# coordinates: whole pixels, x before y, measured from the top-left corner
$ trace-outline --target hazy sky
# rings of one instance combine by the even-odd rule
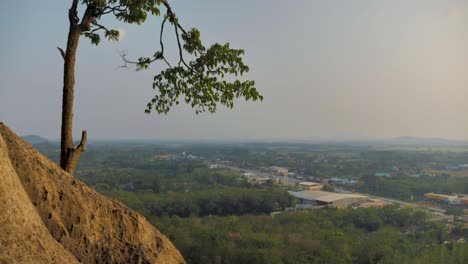
[[[119,43],[104,42],[97,48],[84,39],[80,43],[76,68],[75,120],[74,129],[76,139],[82,129],[87,129],[90,138],[225,139],[287,138],[296,139],[359,137],[381,138],[408,135],[414,136],[468,139],[468,20],[468,0],[295,0],[291,1],[265,0],[207,0],[191,1],[173,0],[172,4],[183,25],[200,29],[205,44],[230,42],[232,47],[246,49],[245,59],[251,69],[248,78],[256,80],[258,88],[265,98],[264,102],[248,103],[238,102],[232,110],[220,108],[218,113],[197,115],[187,106],[175,107],[168,115],[144,114],[145,104],[153,97],[152,78],[161,68],[158,64],[145,72],[117,69],[121,62],[118,52],[127,48],[130,55],[135,57],[153,54],[158,47],[160,18],[150,20],[142,27],[110,22],[126,33]],[[68,28],[67,11],[71,1],[1,0],[0,5],[0,119],[20,134],[36,134],[55,139],[59,138],[63,63],[56,46],[65,47]],[[166,33],[169,45],[173,35]]]

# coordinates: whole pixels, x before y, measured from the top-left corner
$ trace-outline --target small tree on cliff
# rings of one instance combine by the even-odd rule
[[[114,29],[110,29],[99,23],[104,16],[112,16],[116,19],[125,23],[138,24],[145,22],[146,18],[151,15],[160,16],[160,7],[164,6],[166,12],[163,16],[159,34],[160,44],[156,51],[152,56],[140,58],[134,61],[129,60],[125,54],[121,54],[126,65],[133,64],[139,70],[147,69],[152,63],[159,62],[163,63],[168,67],[156,75],[153,84],[156,94],[147,105],[145,112],[167,113],[173,105],[177,105],[181,101],[191,105],[197,114],[206,111],[214,113],[219,103],[232,109],[234,98],[242,98],[255,101],[263,99],[254,86],[254,81],[226,81],[225,77],[242,75],[250,69],[242,61],[243,50],[230,49],[229,44],[215,44],[207,48],[201,43],[199,30],[195,29],[185,30],[181,25],[178,18],[171,8],[167,0],[72,0],[72,4],[68,12],[69,28],[66,51],[58,47],[64,60],[64,73],[63,86],[60,165],[66,171],[73,173],[82,152],[86,150],[87,132],[83,131],[79,145],[74,148],[72,135],[76,53],[80,37],[83,36],[91,40],[93,44],[98,45],[102,36],[110,40],[118,41],[119,31]],[[171,27],[177,39],[178,51],[178,62],[171,64],[166,57],[164,47],[163,33],[166,26]],[[78,5],[82,5],[85,10],[80,19],[78,13]],[[191,59],[187,61],[183,56],[188,54]]]

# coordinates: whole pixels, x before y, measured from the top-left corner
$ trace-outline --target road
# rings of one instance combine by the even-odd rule
[[[357,194],[363,195],[373,199],[378,199],[387,202],[420,209],[439,217],[448,218],[445,214],[445,210],[436,207],[430,208],[425,207],[415,203],[405,202],[389,198],[366,194],[356,193]],[[245,169],[237,167],[225,165],[219,165],[218,164],[219,168],[224,168],[240,172],[242,171],[245,173],[251,173],[259,177],[267,177],[273,179],[280,178],[280,180],[289,184],[295,184],[303,181],[291,177],[279,176],[257,170]],[[352,192],[342,189],[337,189],[338,192],[343,193],[350,193]]]

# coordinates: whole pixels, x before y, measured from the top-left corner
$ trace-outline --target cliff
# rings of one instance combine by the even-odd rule
[[[183,258],[171,242],[143,217],[119,202],[102,196],[63,170],[1,123],[0,125],[0,263],[164,263],[185,263]]]

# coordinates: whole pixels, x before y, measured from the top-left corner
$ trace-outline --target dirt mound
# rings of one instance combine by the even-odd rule
[[[152,263],[185,263],[179,252],[168,239],[147,221],[144,217],[128,208],[119,202],[102,196],[66,172],[40,153],[1,123],[0,124],[0,263]]]

